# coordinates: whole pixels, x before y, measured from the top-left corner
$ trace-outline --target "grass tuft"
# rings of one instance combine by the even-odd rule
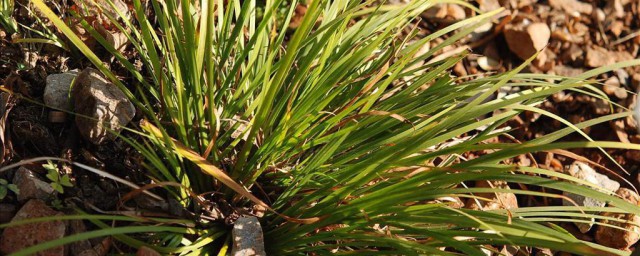
[[[433,5],[447,2],[470,6],[462,1],[412,1],[405,5],[373,5],[378,1],[316,0],[310,2],[296,29],[290,32],[288,24],[295,12],[295,1],[287,6],[283,0],[254,1],[193,0],[133,1],[133,20],[109,17],[127,37],[144,66],[140,71],[103,39],[97,39],[138,82],[126,85],[40,0],[31,1],[114,84],[123,90],[146,116],[140,127],[144,139],[122,138],[144,155],[148,175],[153,181],[179,183],[183,185],[163,187],[188,210],[199,208],[192,194],[220,193],[206,199],[231,206],[225,217],[262,207],[271,210],[262,219],[268,253],[276,255],[325,254],[333,253],[395,255],[440,254],[483,255],[487,245],[518,245],[550,248],[582,255],[623,254],[629,253],[579,240],[552,223],[577,221],[573,217],[599,218],[592,209],[565,206],[536,207],[488,211],[466,210],[438,200],[448,197],[483,199],[475,194],[504,192],[528,196],[560,198],[556,193],[539,192],[538,187],[565,191],[609,202],[609,207],[596,209],[601,212],[638,212],[640,208],[612,195],[595,190],[591,185],[563,174],[532,167],[522,167],[504,163],[512,157],[533,152],[586,147],[640,149],[640,145],[596,141],[562,142],[558,140],[583,128],[631,115],[626,112],[573,124],[535,107],[550,95],[566,89],[607,97],[589,85],[589,78],[608,71],[640,64],[639,59],[596,69],[574,78],[519,73],[534,57],[508,73],[463,82],[448,71],[468,53],[432,61],[440,50],[469,34],[502,10],[479,14],[421,38],[412,22]],[[88,232],[87,236],[112,235],[131,247],[149,246],[163,253],[214,253],[227,251],[229,229],[223,221],[200,221],[191,229],[163,223],[153,226],[112,227],[94,222],[105,229]],[[524,111],[533,111],[564,122],[568,127],[524,143],[490,142],[505,135],[506,122]],[[537,189],[466,188],[465,184],[486,180],[500,180]],[[144,242],[125,234],[159,232],[166,238]],[[27,253],[77,240],[77,235],[23,251]],[[502,87],[519,87],[521,92],[498,98],[490,97]],[[422,46],[446,34],[452,35],[438,46],[422,52]],[[489,152],[472,160],[463,158],[466,152]]]

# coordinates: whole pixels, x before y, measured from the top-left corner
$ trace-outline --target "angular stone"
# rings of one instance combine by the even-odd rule
[[[624,99],[627,98],[628,94],[625,88],[621,87],[621,83],[617,76],[612,76],[614,77],[611,77],[605,81],[603,86],[603,90],[607,95],[611,96],[615,96],[620,99]]]
[[[552,71],[555,74],[561,76],[570,77],[574,77],[584,73],[584,70],[567,66],[562,65],[558,65],[557,67],[556,65]]]
[[[619,183],[610,179],[605,175],[598,173],[585,163],[576,161],[568,168],[567,173],[572,176],[594,184],[603,189],[612,193],[620,187]],[[574,205],[589,207],[604,207],[607,203],[593,198],[583,196],[571,193],[565,191],[563,194],[574,202],[564,199],[563,202],[563,206],[576,206]],[[576,223],[581,232],[585,233],[589,231],[593,225],[595,220],[592,218],[590,223]]]
[[[100,75],[99,71],[91,68],[87,68],[80,73],[74,82],[73,93],[74,104],[76,115],[75,121],[81,135],[87,140],[94,144],[98,145],[103,143],[116,137],[110,130],[117,133],[132,120],[135,114],[135,108],[125,95],[119,88],[108,81]]]
[[[523,25],[513,26],[506,26],[504,33],[509,49],[521,59],[526,60],[542,49],[548,44],[551,34],[549,27],[546,23],[534,23],[527,26]]]
[[[560,9],[573,16],[578,16],[581,14],[591,14],[593,10],[593,6],[589,3],[582,2],[577,0],[549,0],[549,5],[556,9]]]
[[[535,60],[532,63],[534,66],[544,72],[546,72],[553,69],[555,66],[557,56],[553,51],[548,48],[544,48],[539,54]]]
[[[562,54],[561,55],[563,62],[575,62],[582,58],[584,54],[584,51],[576,44],[571,44],[571,45],[565,52],[564,50]]]
[[[44,102],[47,106],[55,109],[71,111],[71,103],[69,99],[69,93],[73,80],[77,77],[78,72],[74,70],[64,73],[58,74],[54,74],[47,76],[46,81],[46,85],[43,96]]]
[[[23,166],[19,168],[16,172],[14,177],[13,182],[18,188],[20,192],[17,196],[18,201],[23,202],[31,199],[35,199],[46,200],[51,198],[55,193],[55,191],[50,184],[46,182],[39,179],[34,172],[28,169]]]
[[[621,21],[614,21],[609,28],[609,32],[610,31],[618,38],[624,29],[624,23]]]
[[[616,70],[615,71],[616,75],[618,78],[621,84],[627,86],[629,85],[629,76],[628,72],[627,72],[623,69],[618,69]]]
[[[241,216],[235,223],[232,231],[233,247],[231,255],[236,256],[265,256],[263,234],[261,226],[257,218],[253,216]]]
[[[630,189],[626,188],[619,188],[616,192],[617,195],[619,196],[623,199],[631,203],[631,204],[638,205],[638,204],[640,201],[640,196],[634,191]]]
[[[94,21],[94,25],[97,29],[98,33],[103,36],[108,44],[112,46],[117,50],[123,53],[125,46],[129,43],[128,39],[125,34],[121,31],[116,29],[117,30],[110,30],[105,28],[99,24],[95,24],[99,21]]]
[[[585,60],[585,64],[589,67],[599,67],[614,64],[616,61],[615,56],[611,54],[608,50],[598,46],[593,46],[588,48],[587,47],[587,51]]]
[[[636,58],[632,54],[626,51],[613,51],[611,52],[610,52],[615,63],[616,62],[620,62],[633,60]]]
[[[597,226],[595,238],[599,244],[622,250],[628,250],[630,246],[631,246],[640,240],[640,216],[635,214],[615,213],[606,212],[601,215],[621,220],[622,222],[603,219],[600,223],[616,226],[622,228],[623,230],[602,225]],[[615,193],[632,204],[637,204],[640,197],[633,191],[625,188],[621,188]]]
[[[619,88],[617,88],[614,94],[617,98],[622,99],[626,99],[628,97],[628,93],[626,89],[621,87]]]
[[[66,226],[63,221],[50,221],[48,222],[41,222],[9,227],[4,229],[0,238],[0,253],[5,255],[13,253],[32,246],[61,238],[65,236]],[[50,208],[42,200],[33,199],[29,201],[20,209],[12,220],[12,222],[35,218],[64,215]],[[36,253],[37,256],[65,256],[65,246],[59,246],[54,248],[49,249]]]

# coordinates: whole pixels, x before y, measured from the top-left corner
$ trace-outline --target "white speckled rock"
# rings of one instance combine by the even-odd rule
[[[264,243],[263,235],[261,226],[257,218],[253,216],[241,216],[235,223],[232,231],[233,243],[233,247],[231,255],[236,256],[265,256]]]
[[[55,109],[66,110],[71,110],[71,103],[69,100],[69,93],[73,80],[77,77],[78,71],[74,70],[65,73],[48,75],[46,79],[46,85],[43,96],[44,102],[47,106]]]
[[[616,191],[621,185],[617,182],[610,179],[605,175],[598,173],[588,165],[584,163],[576,161],[568,168],[567,173],[572,176],[597,185],[601,188],[612,193]],[[563,206],[574,206],[576,205],[590,207],[604,207],[607,203],[592,198],[567,192],[564,192],[564,195],[571,199],[573,202],[567,200],[563,200]],[[575,223],[582,233],[588,232],[596,221],[592,218],[590,223]]]
[[[75,121],[81,135],[87,140],[94,144],[99,145],[116,137],[110,130],[117,133],[132,120],[135,114],[135,107],[118,87],[102,77],[99,71],[91,68],[87,68],[80,73],[76,79],[73,88],[74,110],[76,114]]]

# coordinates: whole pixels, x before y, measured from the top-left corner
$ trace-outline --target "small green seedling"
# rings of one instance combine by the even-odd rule
[[[9,182],[8,181],[4,179],[0,179],[0,200],[4,199],[8,193],[9,190],[17,194],[19,193],[19,191],[18,187],[14,184],[9,184]]]
[[[50,185],[51,183],[52,188],[61,194],[65,193],[64,192],[64,187],[73,187],[73,185],[70,180],[70,178],[67,174],[61,175],[57,167],[58,166],[54,164],[50,161],[49,160],[47,164],[43,164],[43,166],[48,172],[46,176],[51,182]]]

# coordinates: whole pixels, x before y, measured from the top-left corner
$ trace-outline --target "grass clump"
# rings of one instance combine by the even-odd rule
[[[413,23],[421,13],[439,3],[451,2],[474,8],[461,1],[413,1],[405,5],[376,5],[373,1],[311,0],[298,27],[288,35],[289,22],[295,11],[295,3],[286,9],[286,18],[276,17],[282,12],[283,0],[269,0],[259,4],[255,0],[149,1],[150,11],[141,0],[133,0],[132,20],[107,15],[117,29],[124,31],[143,64],[141,71],[109,44],[86,22],[82,25],[129,71],[135,83],[125,86],[96,55],[40,0],[31,0],[97,68],[126,93],[146,115],[140,130],[143,139],[124,138],[145,156],[144,165],[150,179],[165,186],[168,196],[180,202],[184,208],[200,213],[211,203],[221,207],[223,217],[252,212],[256,205],[272,209],[261,218],[268,252],[274,255],[348,253],[375,254],[455,254],[482,255],[486,245],[513,245],[545,247],[585,255],[622,254],[626,252],[579,240],[552,223],[576,221],[570,217],[600,218],[596,211],[636,212],[639,208],[613,196],[594,190],[591,184],[563,174],[534,167],[521,167],[504,163],[506,159],[530,152],[583,147],[640,149],[638,145],[609,142],[558,142],[562,137],[589,126],[630,115],[625,112],[576,124],[525,143],[495,143],[491,140],[508,133],[504,123],[525,110],[559,118],[535,107],[549,95],[567,89],[605,96],[585,83],[589,77],[640,62],[631,61],[597,69],[574,78],[519,74],[529,61],[509,73],[464,81],[448,73],[468,52],[428,64],[422,62],[473,31],[501,10],[475,16],[420,38]],[[131,247],[148,246],[162,253],[218,254],[230,247],[229,228],[222,220],[212,220],[203,214],[185,228],[163,219],[150,229],[134,225],[113,228],[92,218],[103,230],[89,232],[92,236],[112,235]],[[610,202],[608,208],[588,209],[577,207],[541,207],[488,211],[477,211],[455,207],[440,199],[454,197],[483,199],[476,194],[507,192],[519,195],[559,198],[558,194],[536,190],[466,187],[467,182],[498,180],[539,188],[566,191]],[[520,92],[495,99],[491,97],[501,86],[521,87]],[[428,51],[422,46],[450,32],[452,36]],[[487,154],[468,161],[464,153],[485,151]],[[126,233],[155,233],[147,239]],[[67,243],[76,238],[51,243]]]

